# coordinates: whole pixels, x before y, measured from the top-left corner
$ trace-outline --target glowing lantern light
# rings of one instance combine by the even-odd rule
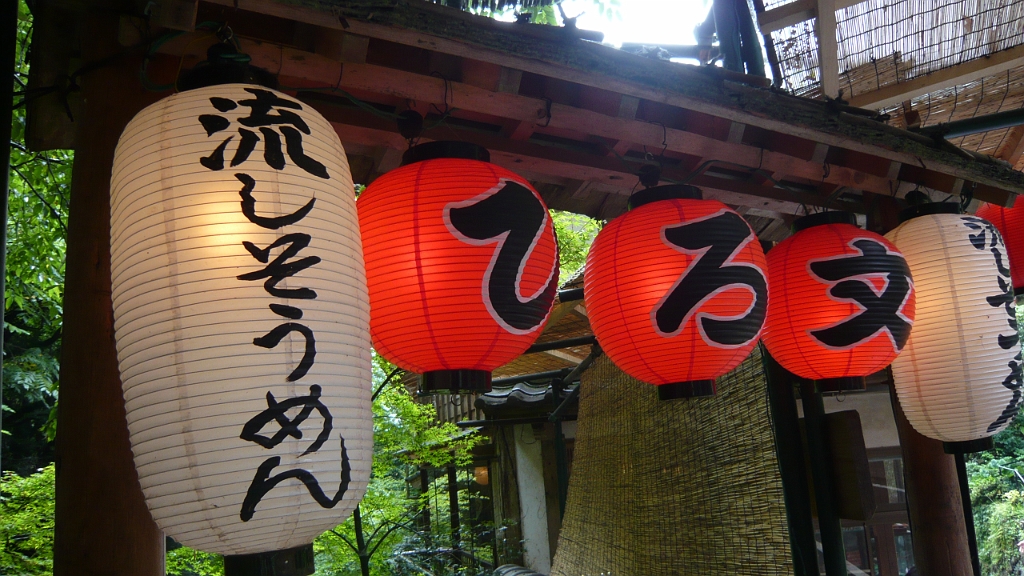
[[[783,367],[800,377],[819,381],[819,389],[830,390],[863,387],[863,377],[883,369],[897,357],[910,335],[915,305],[914,287],[906,261],[894,245],[880,235],[856,227],[853,214],[846,212],[825,212],[800,218],[795,223],[796,233],[766,253],[772,293],[763,339],[770,353]]]
[[[903,223],[886,235],[907,258],[916,289],[916,319],[909,341],[892,365],[896,392],[911,425],[923,435],[946,442],[948,452],[983,450],[986,439],[1005,428],[1018,410],[1022,386],[1021,355],[1004,243],[994,226],[982,218],[960,214],[958,204],[935,203],[908,209]]]
[[[111,239],[113,304],[118,357],[134,461],[148,506],[160,530],[187,546],[225,555],[228,574],[270,562],[301,574],[312,574],[312,540],[343,521],[366,491],[372,453],[369,312],[351,177],[344,150],[333,128],[323,117],[286,95],[253,85],[227,84],[177,93],[141,111],[126,127],[116,149],[111,182]]]
[[[993,204],[984,204],[977,210],[976,215],[987,220],[996,226],[1003,238],[1009,259],[1009,267],[1014,289],[1017,295],[1024,294],[1024,202],[1020,206],[1016,205],[1012,208],[1006,208]]]
[[[558,280],[558,252],[553,226],[542,198],[523,177],[489,163],[487,150],[466,143],[434,142],[411,148],[403,157],[403,166],[378,178],[361,195],[357,203],[365,252],[367,276],[372,311],[371,334],[376,351],[400,367],[422,375],[421,389],[428,392],[448,390],[453,393],[490,390],[490,371],[516,358],[538,338],[551,311]]]
[[[642,191],[632,196],[632,210],[610,222],[597,236],[586,259],[584,290],[588,318],[602,349],[618,367],[636,379],[658,385],[661,399],[715,394],[714,379],[739,365],[757,343],[764,321],[768,300],[765,255],[754,233],[740,215],[718,201],[702,200],[700,190],[690,186],[661,186]]]

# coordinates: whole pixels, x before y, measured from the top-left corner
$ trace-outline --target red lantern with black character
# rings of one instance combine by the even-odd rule
[[[880,235],[858,228],[853,214],[846,212],[825,212],[798,219],[795,224],[796,233],[770,250],[767,255],[768,270],[773,289],[763,340],[770,353],[783,367],[800,377],[820,381],[819,386],[824,391],[864,388],[863,378],[888,366],[902,350],[910,334],[915,312],[915,292],[909,268],[902,254],[893,244]]]
[[[720,202],[702,199],[700,190],[689,185],[651,187],[631,197],[631,210],[605,226],[592,244],[585,268],[585,300],[590,323],[602,349],[618,367],[633,377],[658,386],[661,399],[710,395],[715,393],[714,379],[737,367],[750,353],[761,333],[768,301],[768,286],[764,253],[752,229],[740,215]]]
[[[474,392],[490,390],[491,371],[520,355],[539,337],[552,306],[558,282],[558,251],[552,223],[544,202],[526,179],[490,163],[486,149],[459,142],[434,142],[413,147],[403,157],[403,166],[384,175],[368,186],[357,201],[365,258],[371,310],[370,331],[376,352],[402,368],[422,374],[422,391]]]

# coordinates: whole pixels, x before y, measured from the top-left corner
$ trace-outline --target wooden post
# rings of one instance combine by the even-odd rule
[[[134,58],[122,58],[80,76],[80,83],[85,104],[78,126],[69,219],[58,432],[56,443],[56,516],[54,558],[54,575],[160,576],[164,575],[164,539],[146,507],[133,464],[115,352],[112,315],[109,240],[109,186],[114,149],[123,128],[137,111],[160,96],[143,92],[138,79],[139,61]],[[82,62],[96,62],[122,50],[117,43],[118,16],[97,10],[85,17]]]
[[[817,26],[819,69],[822,90],[825,96],[837,99],[839,91],[839,70],[837,36],[836,0],[817,0]]]
[[[972,565],[956,467],[952,456],[945,453],[941,442],[925,437],[912,428],[899,403],[893,387],[891,398],[902,450],[914,554],[919,576],[966,576],[974,573]]]
[[[775,433],[776,447],[790,533],[790,543],[793,551],[794,573],[798,576],[819,576],[817,553],[809,489],[795,396],[793,376],[774,360],[762,346],[768,382],[768,401]]]
[[[801,384],[801,395],[810,465],[818,516],[818,521],[826,576],[846,576],[847,571],[842,529],[835,497],[835,488],[832,483],[831,454],[828,440],[823,399],[814,382],[804,380]]]

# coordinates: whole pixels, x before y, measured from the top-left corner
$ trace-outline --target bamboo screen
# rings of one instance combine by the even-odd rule
[[[758,350],[734,371],[720,380],[717,397],[703,399],[659,401],[656,389],[622,374],[606,357],[601,357],[583,377],[573,471],[552,576],[645,575],[759,576],[793,574],[782,492],[765,392],[766,383]]]
[[[837,33],[841,86],[848,97],[977,59],[1024,43],[1024,0],[977,0],[970,2],[959,0],[868,0],[837,11]],[[817,82],[817,48],[814,36],[814,21],[810,20],[772,33],[787,87],[799,94],[814,92]],[[789,2],[766,2],[766,10]]]
[[[840,71],[840,86],[846,99],[974,60],[1024,44],[1024,0],[868,0],[837,11],[837,36]],[[1022,67],[928,94],[883,110],[892,116],[891,124],[905,128],[905,114],[912,109],[920,114],[921,127],[1024,107],[1024,71]],[[795,94],[810,97],[821,97],[815,20],[811,19],[772,33],[786,88]],[[954,145],[994,156],[1007,139],[1009,129],[1000,129],[951,140]],[[765,0],[767,10],[789,3],[785,0]]]

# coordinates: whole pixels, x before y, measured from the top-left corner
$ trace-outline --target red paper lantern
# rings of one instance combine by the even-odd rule
[[[714,393],[714,379],[733,369],[748,356],[761,334],[768,298],[765,256],[755,234],[739,214],[718,201],[702,200],[698,189],[688,186],[660,186],[634,194],[631,204],[635,208],[606,225],[596,238],[588,256],[585,271],[585,301],[591,325],[604,353],[620,368],[633,377],[658,386],[661,399],[709,395]]]
[[[550,313],[558,283],[558,250],[551,219],[539,194],[520,176],[487,162],[487,150],[463,143],[435,142],[414,147],[405,154],[403,166],[382,176],[365,189],[357,203],[364,250],[371,311],[370,329],[375,350],[399,367],[422,374],[424,391],[489,391],[491,371],[520,355],[537,339]]]
[[[915,292],[908,265],[900,251],[882,236],[856,227],[854,215],[846,212],[826,212],[797,219],[796,233],[770,250],[767,255],[768,270],[773,291],[763,338],[766,346],[778,363],[801,378],[827,381],[818,385],[825,390],[863,388],[863,377],[883,369],[893,361],[907,343],[915,313]]]
[[[976,215],[992,223],[1002,235],[1008,255],[1010,272],[1015,293],[1019,295],[1024,294],[1024,204],[1016,205],[1012,208],[1006,208],[993,204],[985,203],[977,210]]]

